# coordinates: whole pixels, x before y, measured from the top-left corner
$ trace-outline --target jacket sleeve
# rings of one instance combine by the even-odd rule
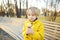
[[[41,23],[38,27],[37,31],[35,33],[34,31],[33,38],[36,39],[43,40],[44,38],[44,25]]]
[[[26,23],[24,23],[22,30],[22,35],[25,36],[26,36]]]

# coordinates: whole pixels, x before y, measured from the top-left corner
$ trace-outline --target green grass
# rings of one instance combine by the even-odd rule
[[[39,16],[38,18],[41,20],[52,21],[52,17],[46,16]],[[60,22],[60,16],[57,16],[54,22]],[[21,18],[26,18],[26,16],[21,16]]]
[[[52,21],[52,17],[44,16],[39,16],[40,20]],[[55,22],[60,22],[60,16],[58,17],[56,17]]]

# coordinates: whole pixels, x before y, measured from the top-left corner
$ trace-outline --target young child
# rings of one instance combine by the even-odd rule
[[[32,8],[27,9],[26,14],[27,14],[27,18],[28,18],[25,22],[22,30],[23,38],[25,40],[44,40],[44,27],[41,21],[38,19],[40,9],[39,11],[39,9],[35,7],[30,7]]]

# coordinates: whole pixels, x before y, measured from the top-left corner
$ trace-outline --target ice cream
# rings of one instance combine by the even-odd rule
[[[32,27],[31,23],[27,23],[27,27],[30,28]]]

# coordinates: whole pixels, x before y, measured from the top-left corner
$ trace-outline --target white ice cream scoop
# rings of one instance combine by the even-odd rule
[[[27,27],[30,28],[32,27],[31,23],[27,23]]]

